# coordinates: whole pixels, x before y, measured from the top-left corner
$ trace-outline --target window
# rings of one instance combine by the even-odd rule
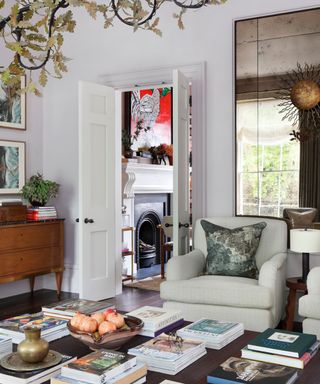
[[[299,143],[291,140],[290,134],[292,127],[288,121],[282,121],[282,117],[279,113],[278,100],[272,99],[266,99],[257,101],[237,101],[237,214],[282,217],[284,207],[299,207],[299,160],[300,150]]]

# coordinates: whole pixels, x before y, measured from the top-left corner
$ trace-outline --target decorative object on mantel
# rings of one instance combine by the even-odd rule
[[[310,270],[309,265],[309,253],[320,253],[320,230],[314,229],[309,229],[290,229],[290,250],[294,252],[302,253],[302,278],[298,281],[306,282],[309,271]]]
[[[291,140],[306,141],[313,137],[320,137],[320,66],[317,66],[305,64],[303,68],[298,62],[297,69],[289,73],[286,77],[282,79],[281,84],[282,91],[279,92],[278,98],[284,100],[278,105],[283,108],[280,113],[284,114],[283,119],[288,119],[295,128],[291,134],[293,136]]]
[[[39,172],[35,175],[31,176],[24,186],[21,191],[24,198],[28,199],[32,206],[37,207],[45,206],[51,198],[55,198],[58,194],[59,188],[59,184],[54,181],[48,180],[43,179],[43,177]]]
[[[144,127],[142,120],[138,120],[134,133],[131,136],[131,134],[128,130],[124,129],[122,131],[122,136],[123,154],[125,158],[132,158],[133,156],[133,151],[132,146],[134,142],[138,140],[139,135],[143,132],[148,132],[150,129],[150,127]]]
[[[86,0],[78,1],[51,1],[37,0],[21,2],[14,2],[10,8],[10,1],[3,0],[0,4],[0,8],[8,9],[8,16],[0,18],[0,28],[1,36],[4,40],[4,47],[12,53],[12,58],[8,65],[3,72],[2,79],[6,84],[9,80],[13,85],[28,70],[41,70],[39,74],[39,84],[45,87],[52,65],[53,75],[60,79],[67,70],[66,62],[70,59],[62,53],[64,38],[63,34],[67,32],[73,33],[77,23],[71,10],[74,7],[83,7],[94,20],[99,13],[104,19],[104,29],[113,26],[115,17],[126,25],[133,27],[134,31],[141,29],[149,30],[161,36],[162,34],[158,27],[159,17],[150,22],[155,16],[156,12],[164,2],[159,0],[154,0],[143,2],[136,0],[119,1],[113,0],[99,4],[95,1]],[[174,2],[180,9],[180,13],[174,15],[180,29],[184,28],[182,17],[188,8],[194,9],[209,5],[223,4],[228,0],[191,0],[183,1],[175,0]],[[31,76],[27,86],[27,91],[40,94]],[[62,10],[69,8],[66,12]]]
[[[160,164],[163,162],[165,166],[166,164],[166,157],[170,165],[173,165],[173,145],[171,144],[160,144],[160,145],[156,147],[152,147],[149,149],[152,155],[152,163],[155,164]]]

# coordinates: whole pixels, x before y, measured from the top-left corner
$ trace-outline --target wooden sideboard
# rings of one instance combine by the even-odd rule
[[[62,279],[62,275],[64,268],[64,219],[58,219],[56,220],[48,220],[33,222],[23,222],[0,224],[0,283],[6,283],[22,279],[29,278],[32,292],[34,290],[35,276],[50,273],[55,273],[56,277],[57,293],[60,297]]]

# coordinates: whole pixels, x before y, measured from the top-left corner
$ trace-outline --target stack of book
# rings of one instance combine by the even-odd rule
[[[3,334],[0,334],[0,358],[12,352],[12,341],[11,337],[9,337]]]
[[[27,219],[31,221],[35,221],[52,219],[56,219],[57,217],[57,212],[55,207],[53,206],[47,206],[43,207],[28,207],[27,212]]]
[[[25,339],[24,328],[28,326],[36,326],[41,328],[41,337],[48,341],[56,340],[69,334],[66,324],[67,324],[67,320],[54,318],[55,317],[44,316],[41,311],[40,313],[29,314],[25,314],[13,317],[0,321],[0,333],[12,338],[12,342],[17,344]]]
[[[62,355],[62,359],[58,364],[48,368],[31,370],[29,371],[20,371],[10,370],[3,368],[0,364],[0,383],[7,384],[38,384],[46,382],[52,377],[60,374],[62,366],[76,359],[77,358],[65,355]]]
[[[239,323],[232,322],[220,321],[208,319],[201,319],[177,331],[177,335],[181,336],[183,338],[191,339],[195,340],[204,341],[207,348],[218,349],[218,350],[222,348],[240,336],[244,333],[244,328],[243,324]]]
[[[55,378],[51,380],[51,384],[63,384],[67,383],[78,384],[86,383],[99,384],[103,383],[114,384],[133,384],[144,383],[146,380],[147,368],[145,364],[141,363],[137,363],[137,359],[124,353],[110,350],[101,349],[101,350],[86,355],[65,366],[61,370],[61,376]]]
[[[114,304],[111,303],[106,300],[102,301],[96,301],[81,299],[67,299],[47,305],[42,307],[42,311],[45,316],[47,316],[69,320],[78,312],[88,315],[96,312],[103,311],[109,308],[114,308]]]
[[[169,332],[184,324],[183,316],[181,311],[177,310],[168,310],[163,308],[150,306],[145,306],[127,313],[127,315],[136,317],[140,319],[144,322],[144,326],[140,333],[141,335],[151,337],[155,337],[163,333]]]
[[[296,368],[303,369],[305,366],[317,352],[320,344],[315,335],[273,329],[269,328],[249,342],[247,346],[241,350],[241,357],[268,363],[273,363]]]
[[[245,384],[249,382],[259,384],[293,384],[298,378],[298,370],[293,368],[281,366],[279,365],[253,361],[235,357],[230,357],[207,376],[207,383],[214,384]]]
[[[128,353],[137,357],[138,361],[142,362],[147,364],[149,370],[171,375],[175,375],[176,374],[206,354],[205,343],[193,340],[181,339],[180,337],[162,334],[138,346],[129,349]]]

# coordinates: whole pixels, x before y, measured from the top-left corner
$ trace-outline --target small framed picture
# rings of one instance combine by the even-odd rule
[[[21,91],[26,87],[26,76],[21,76],[21,82],[15,85],[7,85],[3,83],[0,78],[0,127],[13,129],[26,130],[26,93]]]
[[[21,192],[21,188],[25,185],[25,142],[16,141],[0,140],[0,194],[16,194]]]

